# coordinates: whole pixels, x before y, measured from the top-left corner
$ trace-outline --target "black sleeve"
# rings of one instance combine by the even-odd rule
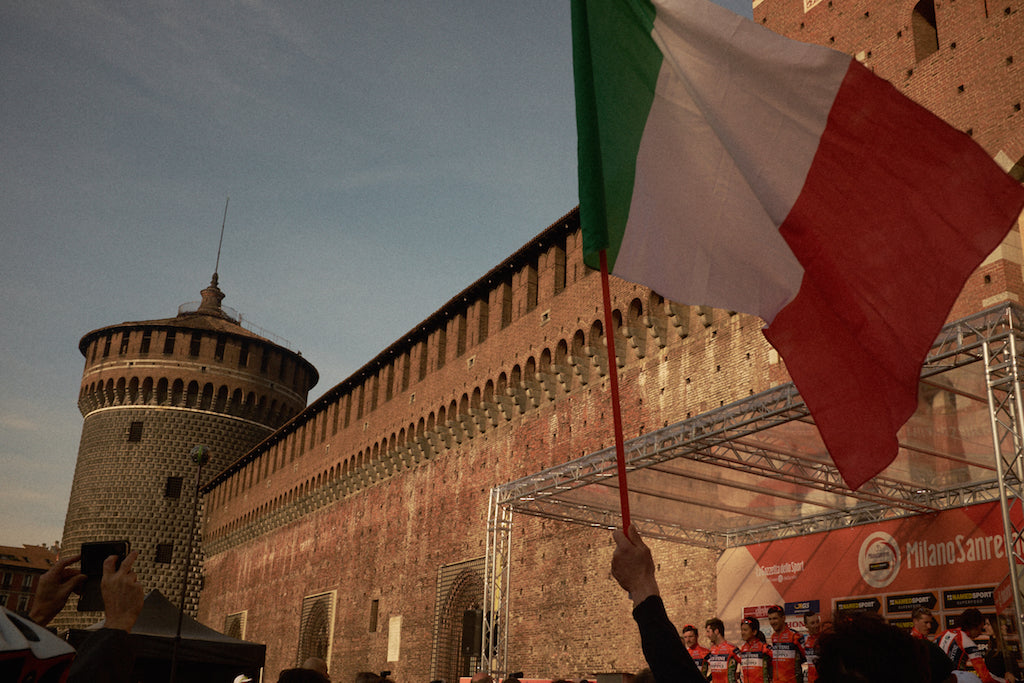
[[[926,649],[929,664],[930,680],[934,683],[940,683],[947,680],[952,674],[955,668],[954,664],[945,651],[935,643],[922,638],[920,641]]]
[[[99,629],[85,640],[78,649],[78,653],[71,666],[67,683],[129,683],[135,659],[134,649],[128,632],[117,629]]]
[[[639,628],[643,653],[657,683],[706,683],[706,680],[700,673],[685,647],[676,629],[668,617],[660,596],[650,596],[634,608],[633,616]]]

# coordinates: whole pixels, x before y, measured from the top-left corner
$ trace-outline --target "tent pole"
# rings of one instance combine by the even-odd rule
[[[198,511],[200,492],[201,474],[203,466],[209,459],[209,449],[205,446],[197,445],[191,450],[190,459],[198,466],[195,484],[195,490],[188,542],[185,551],[185,559],[183,564],[182,579],[177,625],[172,653],[170,675],[169,679],[170,683],[176,683],[178,659],[188,582],[191,566],[192,554]]]

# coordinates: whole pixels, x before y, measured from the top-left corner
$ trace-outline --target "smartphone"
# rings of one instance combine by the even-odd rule
[[[103,574],[103,563],[109,556],[114,555],[119,556],[116,564],[118,568],[129,552],[130,546],[128,540],[117,540],[113,541],[87,542],[81,545],[81,571],[87,578],[82,588],[77,607],[77,611],[104,611],[104,605],[101,589],[101,582]]]

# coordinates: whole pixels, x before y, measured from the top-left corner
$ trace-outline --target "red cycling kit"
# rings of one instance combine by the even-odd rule
[[[772,655],[771,648],[756,637],[746,641],[740,649],[740,658],[743,683],[771,683],[772,661]]]
[[[803,644],[803,636],[792,630],[788,626],[784,626],[782,630],[772,634],[773,683],[803,683],[802,663],[807,659]]]
[[[702,675],[707,676],[708,672],[708,657],[710,654],[710,650],[698,644],[693,648],[687,648],[689,654],[700,671]]]
[[[817,646],[818,634],[807,635],[804,642],[804,648],[808,663],[807,676],[807,683],[815,683],[818,677],[816,669],[817,653]]]
[[[957,670],[974,671],[983,683],[994,683],[995,679],[988,670],[981,652],[972,639],[960,629],[956,628],[944,631],[937,636],[936,641],[940,648],[947,653]]]
[[[713,645],[708,656],[708,665],[712,683],[737,683],[738,679],[739,651],[735,646],[724,641],[717,645]]]

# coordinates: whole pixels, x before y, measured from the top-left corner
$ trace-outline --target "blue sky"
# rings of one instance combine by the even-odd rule
[[[109,324],[174,316],[180,304],[195,301],[213,273],[225,200],[231,196],[219,272],[225,303],[304,354],[321,372],[313,399],[348,375],[577,204],[569,7],[567,0],[475,0],[297,3],[254,0],[195,2],[58,1],[0,3],[0,238],[0,465],[2,471],[0,544],[47,543],[60,539],[83,420],[75,404],[84,361],[76,346],[84,333]],[[750,16],[749,0],[721,0],[720,4]]]

